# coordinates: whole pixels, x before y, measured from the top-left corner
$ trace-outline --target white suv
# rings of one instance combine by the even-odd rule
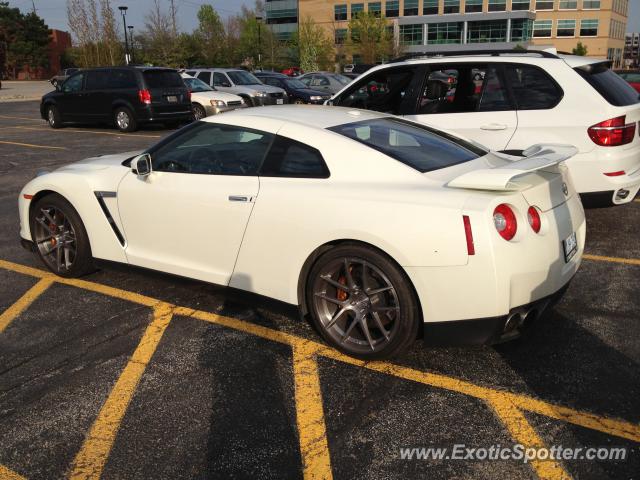
[[[474,140],[492,149],[517,155],[534,143],[551,143],[572,144],[578,148],[579,154],[567,161],[575,186],[587,203],[623,204],[632,201],[640,188],[640,100],[636,91],[609,69],[609,61],[579,56],[559,55],[545,51],[510,52],[501,51],[481,53],[410,57],[375,67],[336,94],[328,103],[339,106],[361,108],[391,113],[440,128]]]

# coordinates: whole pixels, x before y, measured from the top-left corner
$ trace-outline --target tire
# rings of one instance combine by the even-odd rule
[[[296,104],[305,104],[304,100],[300,99],[301,98],[296,98],[293,103]]]
[[[207,115],[205,110],[203,106],[197,103],[194,103],[192,108],[194,116],[195,121],[201,120],[201,119],[206,117]]]
[[[48,269],[57,275],[69,278],[80,277],[95,270],[88,236],[80,216],[69,202],[58,194],[48,194],[37,200],[31,207],[29,219],[32,239],[34,243],[37,254]]]
[[[255,106],[252,100],[249,96],[245,95],[239,95],[244,101],[245,104],[249,107],[253,107]]]
[[[55,129],[62,128],[62,121],[61,116],[57,107],[53,105],[46,106],[46,111],[47,121],[50,127]]]
[[[127,133],[136,131],[138,127],[137,121],[134,115],[129,108],[125,107],[118,107],[114,112],[114,122],[116,127],[122,132]]]
[[[320,256],[313,265],[306,280],[306,294],[307,308],[315,328],[328,343],[345,354],[365,360],[386,359],[401,355],[408,349],[417,337],[421,318],[417,300],[408,277],[392,259],[376,249],[356,244],[343,244],[329,250]]]

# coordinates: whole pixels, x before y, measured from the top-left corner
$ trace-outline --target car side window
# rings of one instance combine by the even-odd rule
[[[114,89],[118,89],[137,88],[137,83],[135,75],[132,71],[126,70],[114,70],[109,73],[108,82],[108,88]]]
[[[185,73],[188,75],[193,77],[194,76],[196,72],[194,71],[186,71]]]
[[[304,83],[306,86],[310,86],[312,81],[314,77],[313,76],[309,76],[307,77],[301,78],[300,81]]]
[[[79,73],[81,74],[76,74],[70,77],[64,82],[62,90],[66,93],[76,93],[82,90],[84,77],[84,73]]]
[[[550,109],[554,107],[559,103],[563,96],[563,92],[557,84],[548,74],[538,67],[527,65],[511,64],[506,66],[506,77],[515,98],[518,110]]]
[[[418,108],[418,114],[435,114],[458,113],[481,111],[500,111],[512,109],[499,66],[493,65],[482,65],[464,64],[453,66],[437,66],[430,69],[420,100]]]
[[[86,73],[87,78],[85,90],[102,90],[108,88],[109,71],[90,71]]]
[[[278,135],[277,135],[266,157],[259,174],[260,176],[275,177],[318,178],[329,178],[329,170],[319,150],[297,141]]]
[[[197,78],[201,80],[208,85],[211,85],[211,81],[212,73],[210,72],[200,72],[199,74],[198,72]]]
[[[214,86],[230,87],[231,86],[231,82],[230,81],[226,75],[220,72],[214,72]]]
[[[400,109],[404,99],[407,95],[416,71],[414,67],[401,67],[399,68],[391,68],[378,71],[357,82],[334,101],[334,105],[355,108],[359,108],[394,114],[400,114]]]
[[[326,77],[322,76],[314,76],[314,77],[311,83],[311,86],[326,86],[331,85],[329,81]]]
[[[152,170],[162,172],[222,175],[243,175],[247,176],[256,175],[274,136],[272,134],[247,128],[203,122],[197,122],[183,129],[179,135],[172,137],[149,152],[152,158]]]

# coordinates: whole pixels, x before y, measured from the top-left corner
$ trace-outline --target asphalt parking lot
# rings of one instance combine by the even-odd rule
[[[317,334],[286,305],[231,290],[147,271],[112,264],[78,281],[52,277],[33,255],[19,247],[17,197],[21,187],[41,169],[49,169],[90,156],[145,148],[171,131],[153,128],[126,135],[106,128],[76,126],[53,131],[39,117],[37,102],[0,103],[0,249],[0,395],[0,479],[103,478],[111,479],[152,478],[301,478],[370,479],[403,478],[548,478],[613,479],[638,478],[640,465],[640,244],[638,240],[640,200],[616,209],[588,209],[587,255],[562,302],[521,341],[494,347],[427,349],[418,341],[407,357],[391,362],[360,362],[325,347]],[[522,462],[514,460],[402,460],[400,448],[465,446],[471,448],[507,447],[517,443],[532,447],[626,447],[625,460],[575,460]]]

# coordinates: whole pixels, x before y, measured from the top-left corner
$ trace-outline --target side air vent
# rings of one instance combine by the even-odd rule
[[[94,193],[100,206],[108,221],[113,231],[121,245],[124,246],[125,244],[125,240],[113,218],[108,208],[105,203],[104,198],[116,198],[116,192],[102,191],[96,191]]]

